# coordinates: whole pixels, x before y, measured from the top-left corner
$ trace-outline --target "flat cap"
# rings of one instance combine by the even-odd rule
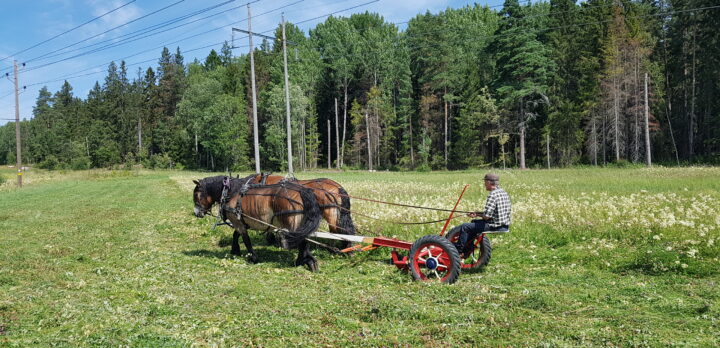
[[[497,182],[499,181],[499,177],[497,174],[489,173],[485,175],[484,178],[485,181],[490,181]]]

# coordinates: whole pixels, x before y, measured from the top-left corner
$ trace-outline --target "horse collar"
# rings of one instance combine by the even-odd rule
[[[223,182],[223,188],[221,196],[220,203],[222,204],[226,203],[227,197],[227,195],[230,189],[230,178],[228,177],[224,177]]]

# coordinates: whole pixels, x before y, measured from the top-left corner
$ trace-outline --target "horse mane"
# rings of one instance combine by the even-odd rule
[[[223,181],[226,176],[214,176],[212,177],[208,177],[204,178],[199,181],[201,188],[203,188],[208,195],[214,197],[219,198],[222,192],[223,186]]]

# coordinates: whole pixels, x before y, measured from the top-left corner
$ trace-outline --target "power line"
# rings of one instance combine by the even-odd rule
[[[146,27],[129,33],[81,47],[56,53],[51,52],[43,56],[36,57],[25,62],[28,63],[32,61],[46,59],[77,51],[111,42],[113,44],[87,51],[87,54],[96,52],[104,49],[116,47],[129,42],[133,42],[138,40],[162,33],[212,17],[222,14],[240,7],[240,6],[219,12],[215,14],[200,18],[184,24],[148,35],[140,36],[144,34],[149,33],[191,17],[211,10],[237,0],[229,0],[198,11],[193,12],[164,22]],[[252,2],[261,1],[256,0]],[[138,39],[130,40],[134,38]]]
[[[199,20],[194,20],[194,21],[155,33],[134,39],[134,40],[122,42],[101,47],[69,57],[68,57],[44,64],[27,69],[29,71],[38,69],[72,59],[104,50],[117,47],[127,43],[137,41],[144,38],[166,32],[198,21]],[[225,27],[245,21],[246,19],[231,23],[222,27],[211,29],[202,33],[191,36],[192,37],[198,36],[203,34],[222,29]],[[276,11],[280,9],[294,5],[305,0],[300,0],[260,14],[261,15]],[[201,19],[206,19],[215,15],[210,15]],[[256,2],[261,0],[256,0],[249,3]],[[216,15],[221,14],[222,12],[215,14]],[[183,41],[181,39],[175,42]],[[250,3],[242,5],[243,6]],[[229,10],[223,11],[226,12]]]
[[[138,52],[134,54],[121,58],[116,59],[99,65],[88,68],[69,74],[59,77],[55,80],[37,83],[34,83],[27,86],[32,86],[51,82],[62,81],[64,76],[70,76],[85,71],[105,66],[116,60],[123,60],[157,49],[161,48],[193,38],[202,35],[225,28],[229,26],[243,22],[247,20],[247,18],[239,21],[230,23],[226,25],[196,34],[174,41],[162,44],[162,45]],[[305,0],[299,0],[265,12],[255,16],[258,17],[299,3]],[[243,6],[248,5],[246,4],[239,6],[228,10],[236,9]],[[209,16],[204,18],[209,18]],[[261,0],[257,0],[256,2]]]
[[[66,34],[75,30],[90,23],[103,17],[114,12],[131,4],[137,0],[132,0],[128,2],[107,12],[70,29],[63,32],[41,42],[20,51],[14,53],[4,58],[0,59],[1,62],[11,57],[25,52],[33,48],[37,47],[50,41],[56,38]]]
[[[343,12],[374,3],[379,1],[381,0],[374,0],[372,1],[366,2],[355,6],[340,10],[327,14],[319,16],[305,20],[298,22],[294,23],[294,25],[296,25],[304,23],[318,19],[330,16],[338,13]]]
[[[99,47],[85,52],[79,53],[75,55],[33,67],[27,70],[30,71],[42,68],[51,65],[83,56],[112,48],[118,47],[128,43],[136,41],[155,35],[167,32],[174,29],[197,22],[198,20],[187,23],[171,28],[166,29],[155,33],[139,37],[134,37],[133,40],[125,39],[118,42]],[[219,5],[226,4],[236,0],[231,0],[225,2]],[[213,16],[209,16],[202,19],[205,19]],[[260,1],[261,0],[256,0],[252,2]],[[205,9],[206,11],[210,9]]]
[[[78,71],[64,76],[76,74],[85,71],[105,66],[116,60],[122,60],[163,47],[199,36],[210,32],[219,30],[235,24],[241,23],[247,20],[246,18],[239,21],[233,22],[223,26],[206,31],[186,37],[185,38],[161,45],[157,47],[141,51],[134,54],[105,63]],[[276,8],[266,11],[255,16],[257,17],[265,15],[297,4],[305,0],[298,0]],[[47,81],[30,84],[29,86],[41,85],[47,83],[61,81],[65,79],[61,77],[56,79]],[[101,72],[92,72],[92,73],[69,77],[67,78],[72,78],[90,75],[99,73]],[[197,49],[193,49],[185,52],[189,52],[199,50]],[[37,69],[40,67],[36,67],[27,70]],[[158,59],[156,57],[147,61]],[[225,43],[223,41],[219,44]],[[261,1],[257,0],[253,2]],[[246,6],[247,4],[241,5]]]
[[[117,29],[128,25],[137,21],[148,17],[153,15],[184,2],[186,0],[180,0],[176,2],[159,9],[147,14],[124,23],[114,27],[105,31],[82,40],[58,49],[37,57],[31,59],[26,61],[27,62],[33,61],[39,59],[39,58],[65,49],[87,41]]]

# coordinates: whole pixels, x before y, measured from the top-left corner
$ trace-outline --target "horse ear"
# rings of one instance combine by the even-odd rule
[[[197,180],[193,180],[193,183],[197,184],[195,185],[200,185],[200,182]]]

